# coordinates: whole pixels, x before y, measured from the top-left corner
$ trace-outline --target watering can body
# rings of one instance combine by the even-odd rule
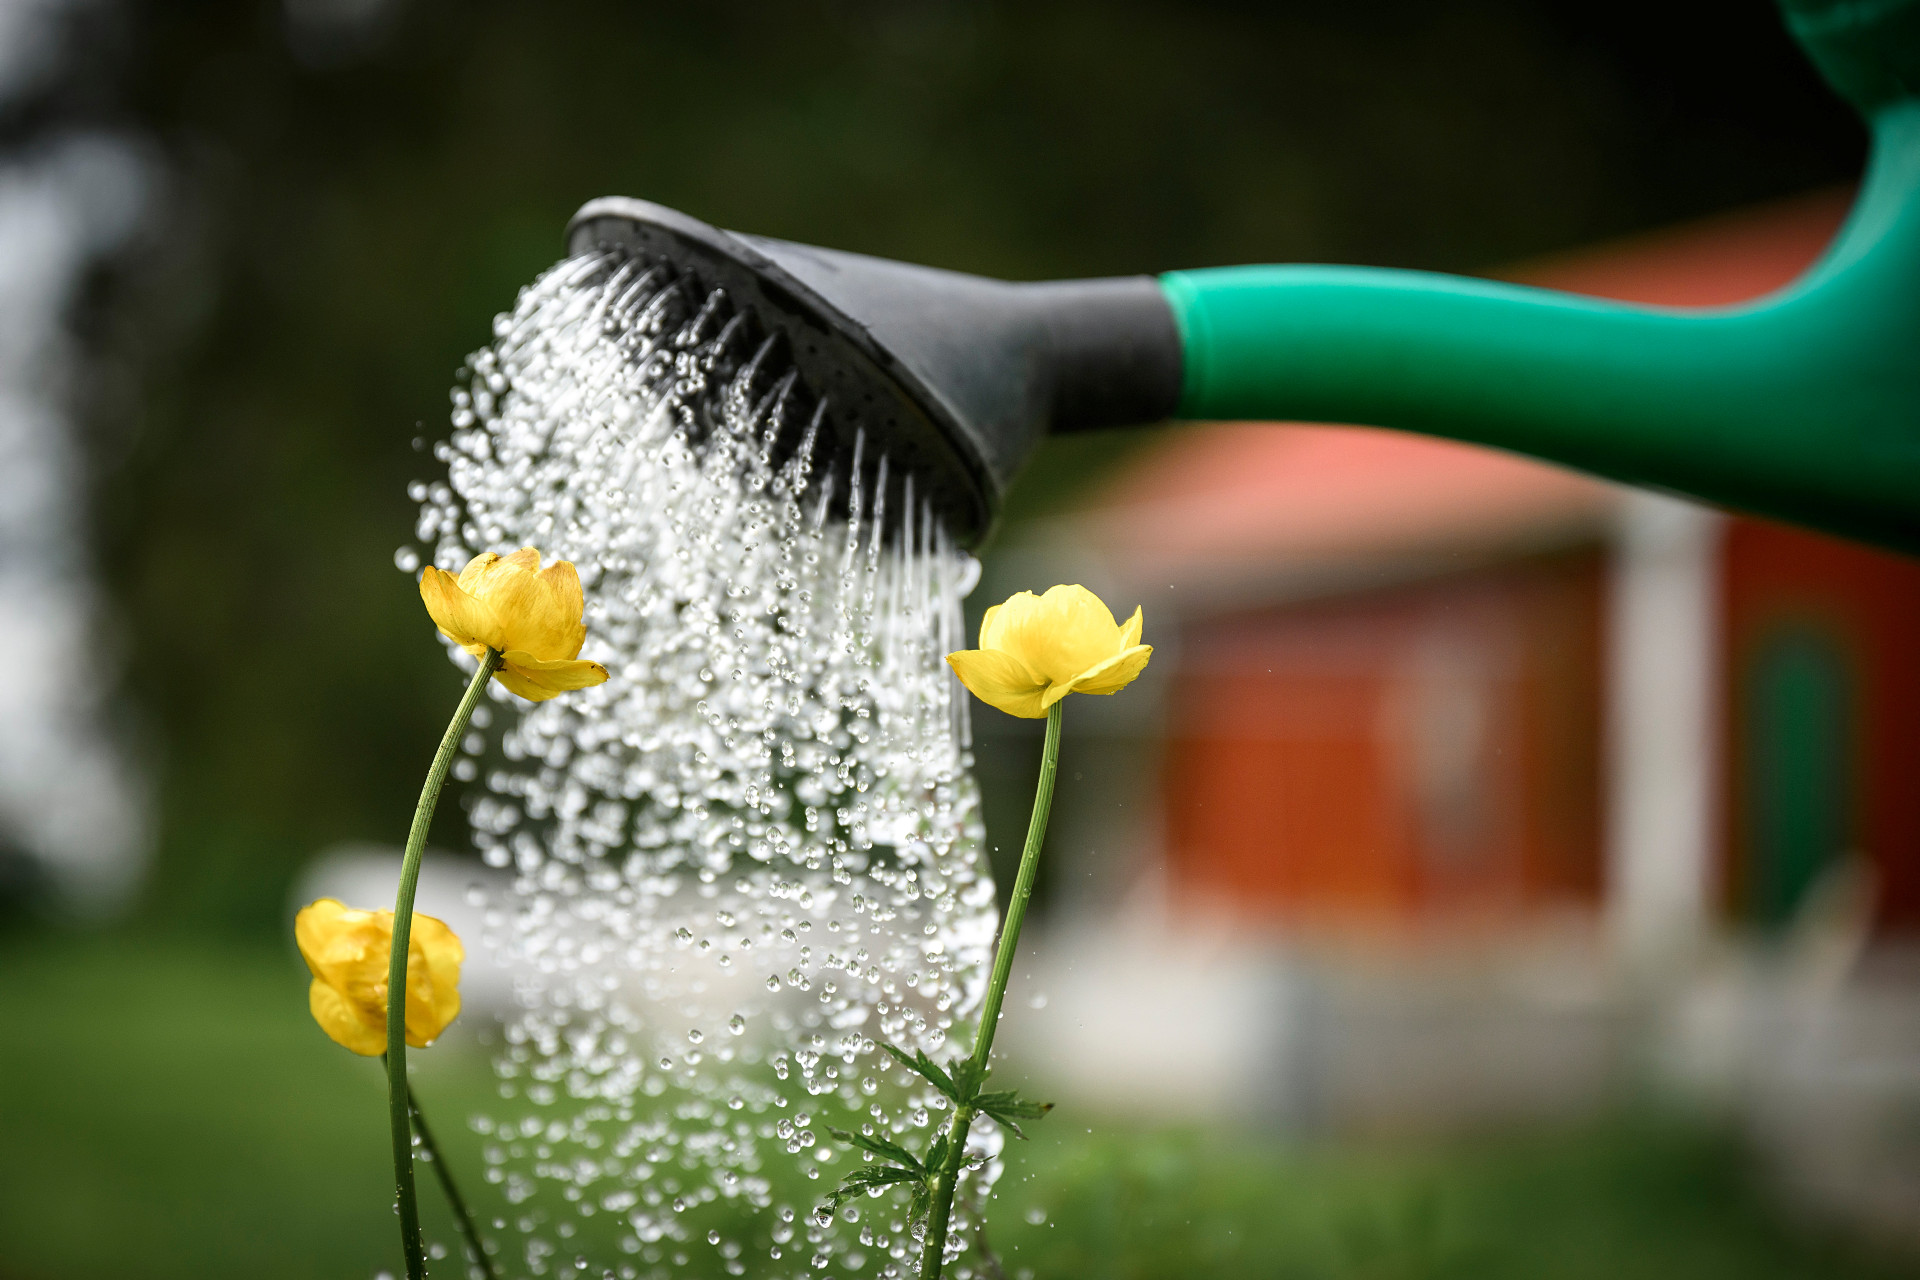
[[[1394,427],[1487,444],[1912,551],[1920,551],[1920,97],[1920,3],[1885,5],[1806,4],[1788,11],[1789,22],[1830,79],[1862,108],[1874,131],[1872,156],[1856,207],[1823,258],[1788,288],[1740,307],[1706,310],[1635,306],[1492,282],[1424,273],[1307,266],[1242,267],[1172,273],[1160,279],[1179,328],[1183,365],[1179,417],[1339,421]]]

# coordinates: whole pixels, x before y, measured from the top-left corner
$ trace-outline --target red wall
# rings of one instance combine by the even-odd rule
[[[1383,919],[1502,912],[1552,901],[1594,902],[1599,888],[1599,559],[1583,554],[1515,564],[1350,598],[1209,623],[1186,636],[1173,692],[1167,771],[1169,847],[1175,890],[1269,918]]]

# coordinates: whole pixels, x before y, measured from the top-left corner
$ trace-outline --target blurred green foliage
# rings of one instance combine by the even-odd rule
[[[0,1108],[0,1275],[10,1280],[226,1279],[335,1280],[397,1269],[379,1066],[330,1044],[305,1013],[306,976],[291,948],[164,941],[95,943],[28,935],[0,949]],[[1011,1280],[1236,1280],[1249,1276],[1320,1280],[1522,1280],[1870,1280],[1920,1276],[1915,1260],[1879,1259],[1784,1219],[1755,1185],[1740,1149],[1714,1130],[1644,1117],[1531,1137],[1291,1148],[1257,1133],[1143,1132],[1078,1113],[1069,1101],[1007,1152],[1008,1167],[991,1206],[989,1238]],[[486,1103],[491,1081],[469,1018],[445,1044],[414,1056],[420,1095],[479,1215],[516,1215],[481,1177],[480,1141],[461,1121]],[[720,1257],[700,1241],[701,1222],[675,1275],[721,1277]],[[435,1185],[422,1189],[429,1239],[455,1239]]]
[[[1117,273],[1246,260],[1342,260],[1468,269],[1851,176],[1862,138],[1759,3],[1694,4],[1691,22],[1649,3],[1579,9],[1523,0],[1364,3],[982,3],[941,0],[687,4],[417,0],[364,5],[203,0],[136,5],[120,49],[119,100],[100,109],[148,137],[170,181],[162,222],[100,296],[91,336],[103,351],[95,497],[99,558],[120,619],[129,685],[158,778],[160,855],[145,908],[149,921],[244,931],[278,927],[298,862],[337,839],[397,840],[457,683],[392,555],[412,526],[406,484],[433,471],[414,441],[441,433],[453,372],[520,286],[557,257],[564,220],[584,199],[613,192],[647,196],[724,225],[1009,277]],[[1076,458],[1039,469],[1015,511],[1038,511],[1097,469]],[[368,30],[324,39],[287,15],[372,13]],[[458,805],[446,805],[436,840],[463,844]]]

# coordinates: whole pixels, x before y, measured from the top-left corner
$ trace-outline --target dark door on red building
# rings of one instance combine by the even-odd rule
[[[1788,921],[1820,874],[1858,844],[1853,819],[1857,803],[1856,773],[1857,677],[1849,648],[1829,629],[1804,624],[1778,627],[1753,649],[1744,681],[1744,721],[1749,738],[1744,756],[1749,774],[1743,789],[1749,810],[1745,826],[1752,844],[1746,908],[1757,922],[1774,926]]]
[[[1727,735],[1725,878],[1731,914],[1756,924],[1777,925],[1789,920],[1823,871],[1842,856],[1858,856],[1871,870],[1882,928],[1920,930],[1920,561],[1769,522],[1737,517],[1728,524],[1724,541]]]

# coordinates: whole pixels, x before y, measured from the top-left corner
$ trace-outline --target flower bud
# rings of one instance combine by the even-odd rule
[[[606,681],[609,673],[599,663],[577,659],[586,635],[583,592],[574,565],[560,560],[542,570],[538,551],[529,546],[504,557],[488,552],[471,560],[458,578],[432,565],[423,571],[419,587],[427,610],[441,633],[479,658],[492,648],[504,655],[497,678],[510,692],[535,702]]]
[[[386,1051],[387,987],[392,946],[393,911],[353,909],[334,899],[322,898],[299,911],[295,923],[296,941],[313,977],[309,994],[310,1009],[317,1024],[338,1044],[364,1056],[376,1056]],[[411,1047],[424,1047],[437,1038],[461,1011],[458,983],[464,948],[452,929],[436,918],[416,913],[409,935],[406,1040]]]
[[[1081,585],[1059,585],[1039,597],[1024,591],[987,610],[980,628],[979,649],[954,652],[946,658],[964,685],[976,696],[1010,715],[1038,719],[1069,693],[1113,694],[1131,682],[1147,664],[1153,649],[1141,643],[1143,613],[1138,607],[1124,626],[1117,624],[1105,603]]]

